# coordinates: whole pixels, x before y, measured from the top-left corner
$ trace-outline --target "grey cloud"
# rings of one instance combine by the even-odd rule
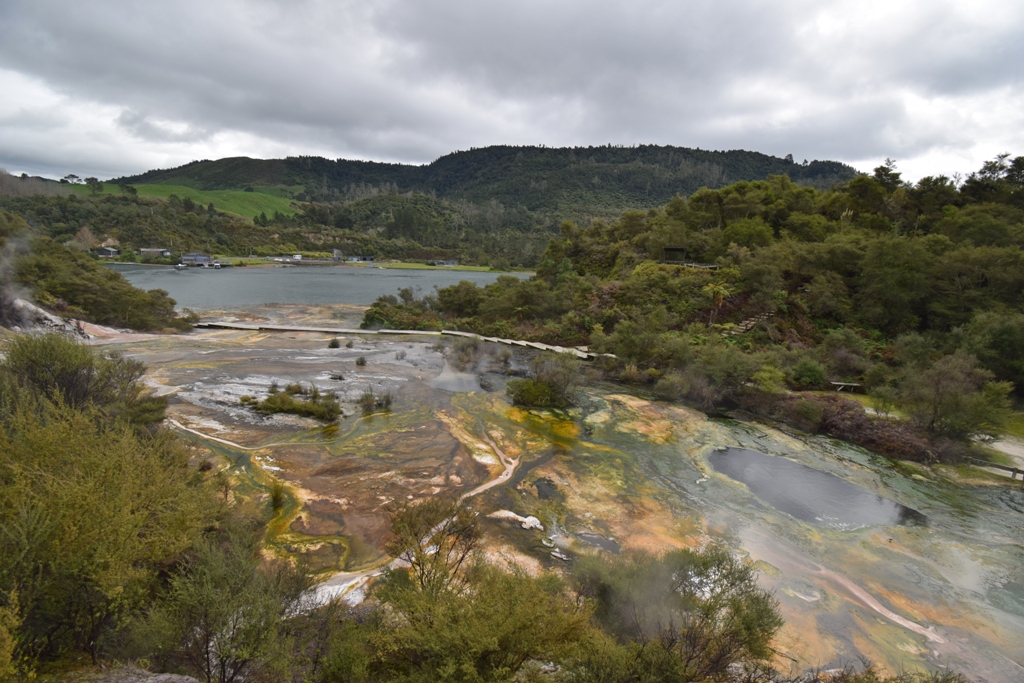
[[[989,130],[965,131],[949,125],[923,126],[906,104],[908,93],[922,98],[1022,97],[1020,64],[1024,59],[1024,10],[1002,9],[996,22],[947,2],[906,3],[890,22],[871,18],[887,6],[860,2],[634,2],[433,0],[321,1],[240,0],[137,3],[8,0],[0,10],[0,67],[38,79],[69,101],[110,107],[109,138],[74,145],[67,125],[56,142],[72,155],[93,153],[127,173],[159,156],[171,163],[212,156],[231,134],[262,149],[424,163],[452,150],[497,143],[565,145],[656,143],[724,149],[744,148],[804,158],[856,159],[921,155],[938,148],[968,149],[987,136],[1006,147],[1024,140]],[[0,133],[0,162],[9,165],[32,154]],[[146,155],[128,150],[134,144],[151,145]],[[40,160],[56,150],[39,150]],[[4,126],[32,125],[9,120]]]
[[[146,115],[130,110],[124,110],[117,118],[117,124],[133,136],[147,140],[165,142],[199,142],[209,139],[210,135],[208,131],[187,126],[182,130],[176,130],[172,127],[151,121]]]

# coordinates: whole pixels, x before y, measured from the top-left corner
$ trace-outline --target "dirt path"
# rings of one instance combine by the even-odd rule
[[[994,449],[1013,458],[1017,467],[1024,468],[1024,440],[1017,437],[1004,435],[1002,438],[991,443],[990,446]]]

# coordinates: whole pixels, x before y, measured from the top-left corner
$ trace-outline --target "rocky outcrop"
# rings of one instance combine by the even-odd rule
[[[24,299],[18,298],[5,298],[0,304],[2,311],[1,317],[4,325],[17,332],[56,332],[82,338],[90,337],[82,328],[77,321],[59,317]]]

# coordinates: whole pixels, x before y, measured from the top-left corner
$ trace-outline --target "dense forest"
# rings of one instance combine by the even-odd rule
[[[313,157],[292,157],[282,160],[261,160],[245,158],[199,161],[174,169],[150,171],[140,175],[110,180],[114,184],[175,183],[206,189],[225,189],[249,186],[303,186],[302,200],[328,200],[339,197],[360,186],[384,187],[476,202],[497,201],[508,207],[522,206],[529,211],[580,211],[587,214],[656,205],[678,194],[689,194],[701,187],[720,187],[735,181],[761,179],[773,174],[786,174],[799,183],[825,188],[855,175],[854,169],[838,162],[818,161],[800,163],[755,152],[740,151],[709,151],[668,146],[645,145],[630,147],[610,146],[565,148],[495,146],[451,153],[423,166]]]
[[[956,443],[995,433],[1011,401],[1024,387],[1024,159],[1004,154],[958,184],[945,177],[925,177],[915,184],[904,183],[892,162],[826,191],[799,185],[785,176],[701,190],[646,212],[627,212],[612,222],[563,223],[560,236],[549,243],[535,277],[524,281],[505,276],[484,289],[465,282],[420,299],[383,297],[366,313],[364,325],[398,328],[454,328],[501,336],[572,345],[585,344],[616,357],[604,361],[606,373],[623,380],[647,385],[664,398],[688,400],[707,410],[739,407],[849,439],[891,455],[928,460],[962,454]],[[865,415],[860,406],[837,398],[785,391],[832,389],[840,381],[868,391],[879,414],[901,413],[910,420],[898,422]]]

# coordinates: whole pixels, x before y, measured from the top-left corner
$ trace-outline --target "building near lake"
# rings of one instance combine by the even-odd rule
[[[196,252],[193,252],[182,255],[181,262],[185,264],[196,264],[200,265],[205,264],[212,263],[212,257],[202,253]]]
[[[172,253],[169,249],[159,248],[142,248],[140,251],[140,257],[144,259],[151,258],[167,258],[171,257]]]
[[[96,249],[95,253],[98,257],[103,258],[109,258],[118,257],[120,254],[120,250],[116,248],[107,246],[103,246]]]

